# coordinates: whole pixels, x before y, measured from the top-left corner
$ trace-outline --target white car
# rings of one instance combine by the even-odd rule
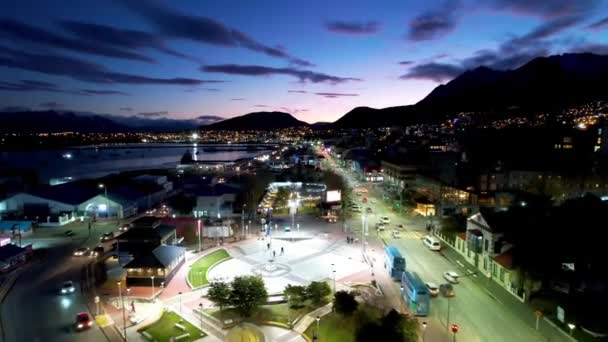
[[[74,252],[74,256],[84,256],[88,255],[90,249],[87,247],[82,247],[80,248],[79,248]]]
[[[439,292],[439,288],[435,283],[431,282],[430,282],[425,283],[425,284],[431,296],[438,296]]]
[[[443,273],[443,277],[449,282],[453,284],[457,284],[459,281],[459,276],[456,272],[452,271],[447,271]]]
[[[390,219],[388,217],[384,216],[385,217],[381,217],[381,222],[385,223],[386,224],[390,223]]]
[[[393,238],[395,239],[399,239],[400,237],[400,232],[396,230],[393,230],[392,235]]]
[[[381,223],[378,223],[377,228],[378,231],[384,231],[385,229],[385,225]]]
[[[61,287],[61,294],[70,294],[75,292],[75,287],[72,281],[67,281],[63,283]]]

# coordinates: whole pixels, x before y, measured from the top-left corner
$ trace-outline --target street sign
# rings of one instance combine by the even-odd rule
[[[536,310],[535,313],[536,317],[541,318],[543,315],[542,311],[538,310]]]
[[[565,312],[563,308],[559,306],[557,308],[557,318],[560,322],[564,323],[565,319]]]
[[[454,333],[458,332],[459,328],[460,327],[456,324],[452,324],[451,327],[451,331]]]

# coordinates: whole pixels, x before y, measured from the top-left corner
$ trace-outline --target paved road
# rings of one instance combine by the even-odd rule
[[[48,247],[36,253],[43,253],[41,258],[37,259],[27,270],[22,273],[3,303],[1,308],[5,338],[5,342],[42,342],[51,341],[55,342],[88,341],[106,341],[105,337],[99,328],[94,325],[91,329],[81,332],[75,332],[74,327],[76,313],[88,311],[84,296],[81,295],[81,275],[82,265],[87,261],[88,257],[72,257],[73,250],[83,243],[93,246],[98,244],[99,237],[102,233],[114,228],[114,225],[99,225],[98,229],[94,229],[91,237],[87,239],[88,233],[86,227],[70,228],[77,234],[71,238],[60,237],[61,232],[68,228],[50,228],[55,230],[37,234],[34,238],[24,239],[23,244],[31,243],[35,245]],[[73,280],[76,287],[76,293],[69,295],[59,295],[59,287],[63,281]]]
[[[524,319],[505,307],[504,303],[469,278],[464,277],[455,287],[456,296],[450,299],[450,315],[449,324],[455,323],[459,325],[458,339],[462,341],[546,341]],[[364,211],[368,207],[372,208],[373,214],[365,214],[367,219],[369,232],[368,241],[383,240],[388,244],[396,245],[405,256],[407,269],[416,272],[425,281],[431,281],[437,284],[444,283],[442,272],[449,270],[455,270],[461,273],[460,268],[441,254],[427,249],[420,240],[426,233],[424,226],[429,221],[423,218],[398,215],[386,205],[381,196],[381,189],[365,185],[369,191],[367,195],[360,196],[354,196],[356,202],[365,197],[369,198],[367,203],[360,203]],[[431,313],[429,318],[440,325],[437,329],[448,329],[447,320],[448,299],[444,297],[438,297],[431,300]],[[349,222],[357,235],[361,239],[361,214],[356,214]],[[388,216],[390,221],[385,232],[378,232],[375,228],[376,223],[381,216]],[[405,225],[405,231],[399,239],[393,239],[391,233],[398,223]],[[348,173],[344,173],[350,182],[354,182],[353,176]],[[395,282],[394,287],[400,286]]]

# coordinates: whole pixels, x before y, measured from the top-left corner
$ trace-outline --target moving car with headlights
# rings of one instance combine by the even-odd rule
[[[428,248],[434,251],[438,251],[441,249],[441,245],[438,239],[432,236],[428,235],[423,238],[423,244]]]
[[[109,241],[113,239],[114,237],[114,233],[112,232],[107,232],[109,233],[105,233],[100,237],[100,241],[103,242]]]
[[[426,282],[425,284],[428,290],[430,295],[434,297],[439,295],[439,288],[435,283],[431,282]]]
[[[61,294],[70,294],[75,292],[75,287],[72,281],[65,281],[61,286]]]
[[[84,256],[88,255],[90,249],[87,247],[82,247],[80,248],[79,248],[74,252],[74,256]]]
[[[77,313],[75,326],[77,331],[80,331],[91,328],[93,324],[93,322],[91,318],[88,313],[84,312],[82,312],[78,314]]]
[[[382,223],[389,224],[390,222],[390,221],[389,217],[385,216],[384,217],[380,217],[382,218],[380,219]]]
[[[439,292],[445,297],[453,297],[455,294],[452,284],[446,283],[442,284],[441,284],[439,288]]]

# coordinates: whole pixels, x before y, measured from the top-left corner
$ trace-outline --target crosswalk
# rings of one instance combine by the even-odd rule
[[[396,239],[417,240],[421,240],[424,236],[421,232],[415,231],[407,230],[405,231],[399,231],[399,237]],[[385,231],[380,233],[380,237],[386,240],[394,239],[392,231]]]

